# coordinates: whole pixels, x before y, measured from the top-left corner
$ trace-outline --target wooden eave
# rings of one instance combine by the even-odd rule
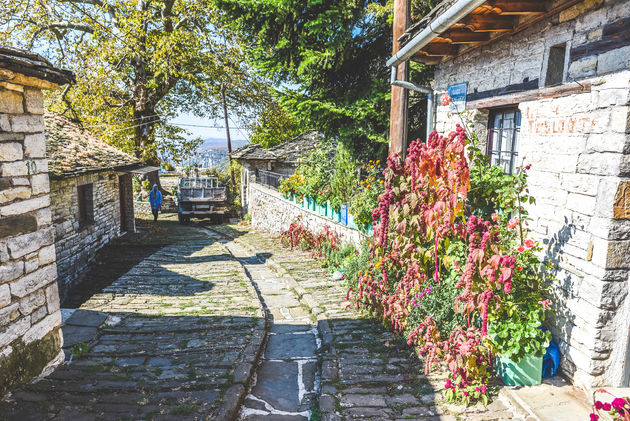
[[[430,65],[439,64],[444,58],[460,56],[472,50],[496,41],[504,37],[517,33],[542,20],[574,5],[585,0],[488,0],[434,39],[414,55],[411,60]],[[400,38],[400,42],[407,42],[414,37],[408,31],[420,32],[421,28],[412,27]]]

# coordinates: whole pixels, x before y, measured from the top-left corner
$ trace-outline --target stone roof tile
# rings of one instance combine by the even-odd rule
[[[73,73],[67,70],[57,69],[47,60],[38,54],[23,50],[10,47],[6,47],[0,46],[0,68],[9,70],[14,72],[44,80],[57,84],[74,83],[74,77]]]
[[[254,144],[246,145],[238,149],[231,154],[231,158],[242,160],[269,160],[279,162],[292,163],[296,163],[309,152],[316,148],[323,138],[321,134],[315,130],[309,130],[289,140],[269,149],[263,149],[260,145]]]
[[[51,177],[58,178],[71,177],[86,173],[108,170],[139,167],[141,164],[139,160],[132,156],[121,151],[97,138],[89,132],[81,128],[65,117],[47,112],[44,119],[45,123],[46,150],[49,161],[49,173]]]

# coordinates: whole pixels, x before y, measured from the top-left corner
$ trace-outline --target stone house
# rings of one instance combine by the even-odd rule
[[[547,1],[459,0],[444,1],[422,20],[409,24],[407,1],[397,0],[395,10],[406,31],[396,37],[395,54],[386,64],[392,68],[392,90],[398,90],[398,105],[392,103],[392,134],[401,120],[396,113],[405,100],[400,90],[429,96],[428,127],[447,134],[461,121],[457,113],[466,110],[493,163],[502,166],[506,172],[514,172],[522,163],[531,164],[529,187],[537,202],[530,210],[532,232],[544,246],[544,258],[553,260],[558,266],[558,282],[553,285],[555,312],[549,326],[562,351],[562,372],[576,384],[585,387],[604,385],[628,386],[630,381],[630,298],[629,294],[630,241],[630,2],[610,0],[551,0]],[[407,59],[435,66],[435,78],[432,87],[416,86],[405,77]],[[391,138],[394,153],[403,150],[406,139],[399,135]],[[453,101],[447,106],[435,104],[434,99],[448,91]]]
[[[74,76],[69,72],[57,69],[39,55],[0,46],[0,397],[18,384],[27,381],[41,373],[46,367],[63,361],[61,326],[58,291],[56,282],[57,272],[48,170],[44,132],[44,110],[42,89],[55,90],[60,85],[72,82]]]
[[[54,245],[57,258],[57,277],[61,302],[65,300],[71,287],[81,281],[82,275],[98,250],[110,241],[126,232],[135,232],[134,209],[131,172],[142,171],[140,162],[135,158],[105,143],[62,116],[46,113],[45,117],[46,151],[49,158],[48,171],[50,179],[50,191],[52,218],[55,241]]]
[[[267,150],[256,144],[248,144],[231,153],[230,158],[238,160],[241,164],[241,202],[243,213],[248,213],[249,192],[248,187],[250,181],[254,180],[261,184],[277,188],[279,179],[285,176],[290,176],[296,169],[300,159],[306,156],[315,149],[323,138],[321,134],[315,130],[310,130]]]

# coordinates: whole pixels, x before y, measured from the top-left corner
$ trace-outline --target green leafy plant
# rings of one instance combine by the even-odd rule
[[[324,143],[314,150],[307,159],[300,164],[298,168],[305,181],[299,185],[298,191],[299,195],[315,198],[319,204],[325,204],[330,197],[331,193],[331,189],[330,180],[333,168],[330,163],[334,153],[332,145],[328,143]]]
[[[333,170],[330,182],[331,190],[329,197],[331,205],[335,211],[339,211],[341,206],[349,203],[352,196],[356,191],[359,185],[359,179],[357,169],[357,163],[352,157],[350,153],[342,144],[338,144],[333,164]]]
[[[540,327],[545,318],[545,307],[537,303],[516,304],[505,300],[498,311],[492,314],[489,324],[488,333],[496,351],[510,359],[517,362],[526,356],[531,355],[542,358],[551,338],[551,334]]]
[[[76,344],[70,350],[71,354],[77,357],[81,357],[86,354],[87,354],[89,350],[89,346],[85,343],[84,342],[80,342]]]
[[[355,223],[359,226],[363,226],[372,222],[372,215],[378,204],[378,197],[384,192],[383,183],[382,170],[380,167],[380,161],[374,161],[370,160],[368,163],[363,165],[361,170],[363,176],[357,191],[353,196],[350,205],[350,211],[354,217]]]

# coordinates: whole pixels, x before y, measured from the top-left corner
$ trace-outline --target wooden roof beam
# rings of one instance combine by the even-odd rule
[[[517,19],[515,16],[507,16],[490,13],[492,14],[478,15],[469,15],[460,21],[457,26],[461,25],[475,32],[495,32],[510,31],[514,29]]]
[[[420,50],[418,53],[428,56],[453,56],[457,54],[459,47],[455,45],[448,43],[430,43]]]
[[[489,0],[488,3],[493,9],[493,11],[502,15],[520,15],[541,14],[547,12],[549,5],[549,1],[537,0]]]
[[[488,41],[490,38],[490,34],[487,32],[473,32],[467,29],[451,29],[438,37],[453,44],[469,44],[479,42]]]
[[[411,57],[412,61],[421,63],[427,65],[436,65],[440,63],[444,57],[440,56],[428,56],[420,54],[421,55],[416,55]]]

